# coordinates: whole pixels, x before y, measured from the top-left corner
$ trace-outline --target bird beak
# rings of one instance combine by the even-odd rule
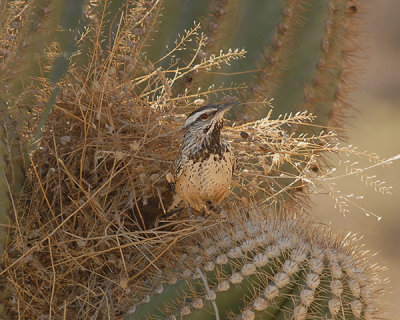
[[[232,107],[235,105],[240,104],[237,102],[229,102],[231,103],[227,103],[219,106],[219,108],[217,112],[218,116],[220,114],[222,115]]]

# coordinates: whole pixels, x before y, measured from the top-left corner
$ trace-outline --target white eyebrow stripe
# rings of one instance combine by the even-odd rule
[[[195,122],[201,114],[206,113],[210,114],[208,113],[214,112],[218,110],[218,108],[209,108],[211,109],[202,110],[191,115],[190,117],[186,119],[184,123],[183,128],[186,128]]]
[[[189,126],[196,121],[198,117],[198,113],[196,113],[194,114],[185,120],[183,127],[184,128],[188,127]]]

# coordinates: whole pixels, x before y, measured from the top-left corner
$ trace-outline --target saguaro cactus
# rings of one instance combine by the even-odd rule
[[[244,82],[248,84],[248,89],[243,93],[245,100],[249,103],[273,97],[276,115],[302,110],[309,110],[316,114],[318,124],[329,125],[342,110],[346,84],[350,79],[346,70],[349,66],[349,59],[352,53],[348,38],[355,39],[355,32],[360,6],[357,1],[343,0],[323,0],[243,1],[233,1],[221,0],[210,2],[205,1],[193,3],[181,0],[163,2],[163,13],[155,18],[159,23],[149,37],[146,53],[151,60],[156,61],[165,53],[165,42],[170,48],[177,39],[177,34],[191,27],[194,21],[201,21],[205,33],[207,37],[205,50],[197,54],[200,59],[230,48],[244,48],[247,52],[247,58],[227,66],[222,66],[220,72],[194,72],[186,78],[185,87],[197,89],[199,85],[203,87],[213,86],[217,87],[223,84],[228,87],[233,82],[238,84]],[[244,114],[236,114],[236,119],[248,116],[260,117],[266,114],[265,109],[259,113],[249,110]],[[186,52],[176,52],[176,58],[185,60]],[[315,134],[316,129],[307,129]],[[163,67],[168,68],[165,60]]]
[[[378,284],[374,269],[369,264],[362,250],[357,249],[352,240],[330,235],[328,229],[312,223],[306,227],[307,220],[277,217],[259,221],[249,221],[234,227],[226,226],[207,233],[193,241],[184,244],[187,248],[187,252],[174,268],[167,268],[159,278],[153,280],[152,285],[137,298],[137,302],[131,309],[125,320],[142,319],[286,319],[374,319],[378,310],[376,302]],[[253,216],[260,216],[259,210],[252,213]]]

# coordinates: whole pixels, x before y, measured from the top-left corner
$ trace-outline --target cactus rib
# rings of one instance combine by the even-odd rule
[[[306,227],[298,221],[278,217],[274,219],[258,221],[251,221],[240,227],[233,228],[225,226],[223,231],[213,233],[189,243],[186,257],[181,264],[167,271],[159,278],[150,280],[148,291],[141,294],[126,320],[141,319],[211,319],[218,311],[219,319],[286,319],[291,317],[295,320],[335,318],[342,314],[344,319],[359,319],[361,314],[367,314],[374,310],[375,280],[366,262],[350,251],[352,247],[343,240],[339,241],[333,237],[326,234],[327,230]],[[363,292],[358,288],[364,288]]]

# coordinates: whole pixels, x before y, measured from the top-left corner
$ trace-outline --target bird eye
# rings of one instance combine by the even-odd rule
[[[202,120],[203,119],[204,120],[208,118],[208,114],[204,113],[201,115]]]

